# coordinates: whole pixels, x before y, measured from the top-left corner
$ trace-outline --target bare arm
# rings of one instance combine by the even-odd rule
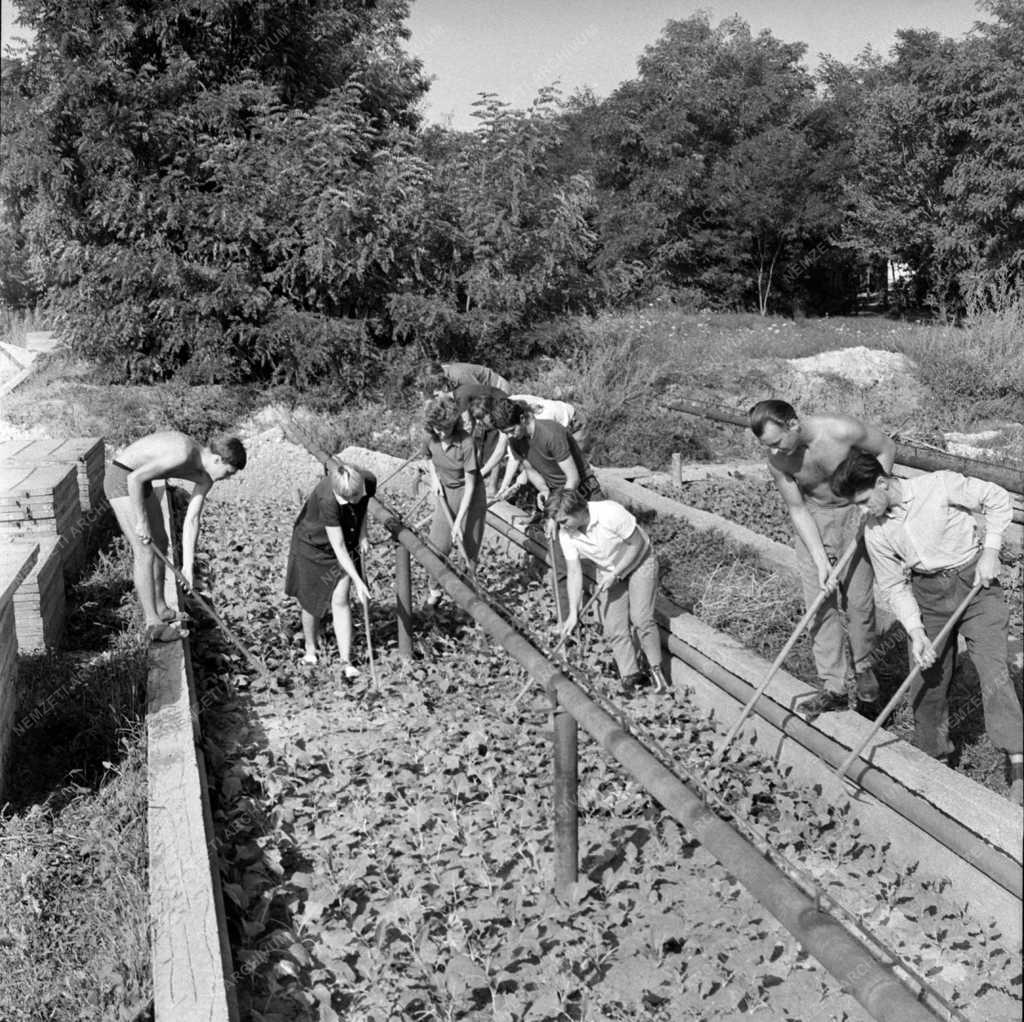
[[[546,498],[549,494],[549,489],[546,483],[539,473],[529,462],[523,461],[521,464],[522,468],[526,475],[529,482],[537,489],[538,493]]]
[[[369,597],[369,593],[344,543],[343,530],[337,526],[326,526],[325,530],[330,544],[342,569],[350,579],[358,598],[365,603]]]
[[[769,465],[770,472],[786,504],[795,531],[806,547],[818,572],[819,584],[823,585],[829,573],[830,564],[816,524],[805,504],[802,493],[793,477]]]
[[[499,434],[499,438],[495,449],[481,470],[481,474],[486,478],[490,473],[500,462],[507,450],[508,444],[508,438],[503,434]]]
[[[188,504],[183,522],[182,535],[182,573],[191,586],[193,579],[195,550],[201,521],[201,516],[207,494],[212,486],[212,480],[205,483],[197,483]]]
[[[568,600],[568,613],[563,623],[563,632],[567,633],[572,631],[577,624],[583,590],[581,561],[578,556],[574,557],[567,555],[565,559],[566,563],[566,581]],[[566,548],[563,544],[562,551],[566,553]]]
[[[453,522],[453,531],[459,532],[464,527],[464,522],[469,509],[478,480],[478,473],[470,471],[465,473],[465,482],[463,496]]]
[[[575,462],[571,456],[566,459],[558,462],[559,467],[566,476],[565,488],[568,490],[576,490],[580,484],[580,477]]]

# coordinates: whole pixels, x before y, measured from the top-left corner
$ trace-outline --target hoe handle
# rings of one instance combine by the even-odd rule
[[[857,534],[844,551],[830,572],[825,585],[795,627],[791,635],[738,717],[727,733],[723,742],[712,758],[713,763],[720,761],[759,700],[806,628],[814,618],[825,601],[831,596],[834,586],[855,555],[860,542],[862,529]]]
[[[863,751],[902,700],[909,689],[922,673],[921,665],[916,665],[907,676],[891,699],[873,723],[867,735],[848,755],[836,772],[837,778],[844,779],[850,767],[861,755]],[[974,586],[962,602],[954,611],[932,643],[937,654],[941,655],[942,650],[954,627],[983,586],[979,584]]]

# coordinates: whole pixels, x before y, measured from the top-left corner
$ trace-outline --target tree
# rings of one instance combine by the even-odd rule
[[[853,206],[848,232],[862,247],[908,263],[915,272],[920,292],[946,315],[959,315],[970,292],[1008,273],[1019,281],[1024,270],[1024,10],[1008,0],[988,0],[981,7],[996,16],[996,22],[980,25],[961,43],[922,31],[899,31],[893,60],[868,79],[855,139],[858,174],[849,187]]]
[[[407,140],[417,121],[413,104],[426,88],[418,64],[401,51],[405,0],[368,5],[354,0],[271,0],[242,4],[221,0],[204,5],[94,0],[69,6],[49,0],[24,0],[21,19],[37,33],[34,46],[4,78],[2,201],[7,219],[27,247],[34,276],[75,350],[104,360],[114,376],[147,380],[187,366],[192,378],[213,379],[312,377],[346,361],[365,340],[367,323],[384,312],[394,249],[388,232],[402,193],[377,177],[415,179],[421,171]]]
[[[419,338],[432,353],[469,354],[502,361],[510,354],[529,354],[529,329],[539,322],[588,307],[592,300],[588,261],[594,249],[592,180],[584,172],[566,175],[552,170],[549,160],[557,153],[564,127],[556,94],[543,88],[529,110],[515,110],[488,93],[477,102],[478,129],[467,133],[433,131],[425,136],[424,152],[433,166],[433,177],[418,218],[423,227],[418,244],[422,255],[389,306],[398,331]]]
[[[601,202],[601,251],[595,262],[606,274],[632,280],[649,291],[690,289],[721,306],[754,304],[765,313],[776,291],[792,279],[781,270],[831,233],[838,186],[826,170],[831,163],[823,146],[812,78],[799,66],[804,44],[782,42],[765,31],[754,37],[745,22],[734,17],[713,28],[704,13],[667,24],[661,36],[639,59],[639,78],[622,85],[603,105],[594,141],[596,178]]]

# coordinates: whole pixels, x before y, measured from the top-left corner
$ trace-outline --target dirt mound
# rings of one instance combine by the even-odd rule
[[[926,395],[925,387],[917,380],[915,363],[904,354],[859,346],[820,353],[809,357],[786,360],[772,378],[775,392],[805,411],[841,410],[878,422],[904,418],[907,413],[920,407]]]

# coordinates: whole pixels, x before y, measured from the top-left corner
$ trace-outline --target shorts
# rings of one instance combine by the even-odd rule
[[[104,493],[109,500],[129,496],[127,480],[129,473],[133,470],[116,461],[112,461],[106,465],[103,485]],[[142,490],[144,499],[148,499],[153,493],[152,483],[148,481],[143,484]]]

